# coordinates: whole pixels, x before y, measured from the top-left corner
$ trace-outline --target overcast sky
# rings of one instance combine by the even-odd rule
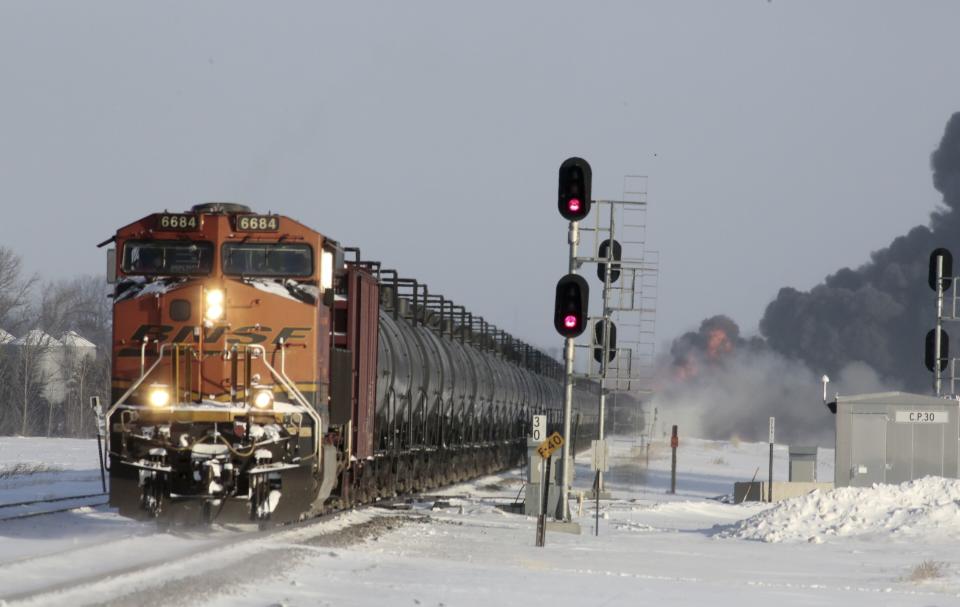
[[[93,247],[120,226],[154,211],[183,209],[206,200],[233,200],[289,215],[427,284],[519,336],[547,347],[560,345],[552,327],[553,284],[566,270],[566,225],[556,210],[556,170],[566,156],[581,155],[593,165],[595,197],[620,197],[624,174],[649,175],[649,242],[662,256],[657,335],[666,340],[715,313],[728,313],[750,333],[781,285],[808,288],[842,265],[854,265],[927,216],[937,203],[927,164],[949,115],[960,108],[959,2],[742,1],[738,2],[308,2],[0,2],[0,242],[26,257],[30,268],[48,278],[103,271],[103,252]]]

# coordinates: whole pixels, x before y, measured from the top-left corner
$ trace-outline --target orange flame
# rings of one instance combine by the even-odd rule
[[[733,345],[725,331],[721,329],[718,328],[710,330],[707,343],[707,357],[711,360],[718,360],[722,355],[732,351]]]

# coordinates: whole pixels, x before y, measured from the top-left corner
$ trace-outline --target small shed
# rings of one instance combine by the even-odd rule
[[[944,398],[899,392],[838,396],[836,404],[835,486],[870,486],[875,483],[899,483],[930,475],[953,478],[958,477],[958,449],[960,442],[960,402],[954,398]]]

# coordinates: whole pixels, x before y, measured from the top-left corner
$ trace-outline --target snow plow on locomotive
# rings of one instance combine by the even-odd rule
[[[106,416],[111,505],[130,518],[156,518],[166,523],[293,521],[337,507],[435,487],[517,464],[524,453],[527,424],[532,413],[547,412],[551,423],[559,425],[562,396],[561,365],[412,279],[406,279],[286,216],[254,213],[244,205],[208,202],[185,213],[154,213],[117,231],[108,269],[114,284],[113,398]],[[588,412],[587,393],[578,390],[575,406]],[[591,436],[592,417],[584,415],[580,436]]]

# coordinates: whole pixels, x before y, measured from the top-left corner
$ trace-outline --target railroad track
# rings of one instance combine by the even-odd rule
[[[191,573],[171,568],[171,564],[180,561],[205,564],[214,554],[223,554],[226,549],[250,542],[263,541],[265,546],[278,541],[299,536],[294,545],[310,538],[319,538],[331,532],[322,530],[323,524],[346,514],[372,510],[375,516],[401,516],[416,518],[423,516],[415,513],[402,514],[397,510],[408,510],[411,504],[429,502],[442,502],[451,499],[512,499],[501,496],[475,495],[459,492],[448,495],[433,493],[411,493],[343,509],[337,509],[316,517],[296,523],[286,524],[266,529],[243,530],[224,527],[229,532],[220,536],[193,535],[183,538],[194,540],[181,546],[171,546],[158,557],[113,563],[94,571],[80,569],[69,574],[52,584],[5,593],[0,589],[0,603],[26,601],[70,604],[74,599],[78,605],[88,601],[89,592],[106,583],[116,583],[121,586],[142,585],[145,572],[151,572],[159,579],[177,579],[182,576],[190,577]],[[0,504],[0,522],[64,512],[87,506],[103,505],[107,496],[104,492],[89,494]],[[44,554],[31,555],[0,564],[11,570],[25,566],[24,574],[30,575],[47,560],[51,563],[69,553],[81,562],[86,562],[82,554],[102,549],[104,544],[121,544],[130,536],[124,536]],[[44,510],[25,512],[3,516],[4,511],[38,507]],[[136,604],[134,600],[120,600],[118,604]],[[174,531],[159,535],[167,537],[178,534]],[[59,576],[51,571],[52,576],[55,580]],[[121,593],[118,599],[123,599],[127,596]],[[311,528],[320,527],[319,532]]]
[[[84,507],[92,507],[106,504],[107,493],[100,493],[57,497],[0,504],[0,523],[7,521],[17,520],[65,512]],[[45,506],[54,506],[51,509]],[[64,507],[63,504],[71,504]]]
[[[332,530],[314,532],[313,527],[319,527],[341,516],[367,511],[374,512],[373,518],[380,516],[397,516],[390,506],[408,500],[410,495],[396,498],[355,506],[349,509],[336,510],[300,522],[281,525],[267,529],[238,530],[205,540],[201,537],[193,538],[201,541],[176,547],[155,558],[123,562],[117,566],[83,574],[45,586],[6,594],[0,591],[0,605],[25,601],[61,604],[82,604],[88,602],[89,591],[104,583],[123,586],[124,581],[130,581],[132,586],[152,585],[159,582],[144,582],[145,579],[174,581],[182,576],[189,577],[196,574],[189,566],[194,564],[201,569],[219,561],[212,556],[218,553],[233,554],[242,543],[261,542],[268,547],[273,542],[302,542],[342,531],[339,527]],[[47,554],[14,562],[9,565],[19,565],[45,559]],[[78,553],[89,547],[79,547],[68,551]],[[63,551],[48,555],[54,558],[62,557]],[[186,563],[186,567],[177,568],[181,561]],[[142,600],[139,590],[135,596]],[[100,547],[97,543],[89,548]],[[117,599],[126,597],[122,594]]]

